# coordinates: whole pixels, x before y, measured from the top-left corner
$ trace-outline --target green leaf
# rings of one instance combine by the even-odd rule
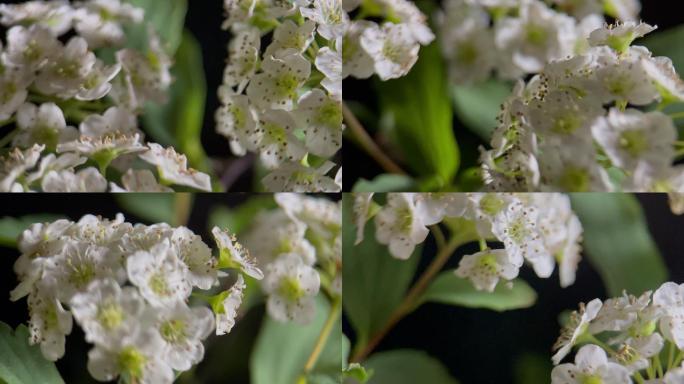
[[[520,279],[513,279],[510,290],[503,281],[499,283],[493,292],[477,291],[469,280],[458,277],[451,271],[441,272],[426,291],[421,302],[431,302],[475,308],[483,308],[498,311],[503,311],[530,307],[535,303],[537,295],[533,289],[524,281]]]
[[[344,369],[343,374],[343,378],[354,379],[358,383],[366,383],[372,376],[372,371],[367,371],[364,366],[358,363],[351,363],[348,367]]]
[[[206,95],[206,82],[203,67],[201,48],[196,40],[188,31],[182,35],[182,40],[175,57],[175,62],[171,72],[175,80],[169,92],[169,101],[164,105],[148,103],[143,117],[146,130],[154,139],[166,145],[171,145],[187,156],[190,166],[203,172],[210,172],[211,168],[209,161],[201,143],[201,132],[203,124]]]
[[[373,223],[368,223],[365,228],[364,241],[358,245],[354,245],[356,228],[354,224],[352,210],[353,202],[350,194],[345,194],[343,198],[343,254],[344,298],[343,302],[346,313],[357,334],[357,342],[361,345],[365,344],[370,336],[381,328],[393,311],[403,299],[406,291],[414,275],[422,248],[418,246],[411,257],[407,260],[397,260],[390,255],[387,246],[376,243]]]
[[[268,316],[264,321],[251,358],[250,367],[253,384],[293,384],[302,373],[305,364],[312,351],[330,311],[330,305],[320,294],[316,299],[316,314],[314,320],[306,325],[300,325],[292,322],[280,323]],[[341,318],[339,315],[312,373],[313,376],[339,376],[341,372],[342,350],[343,344]]]
[[[175,219],[174,214],[174,194],[168,193],[125,193],[121,194],[116,194],[115,198],[120,206],[126,211],[138,217],[151,223],[173,223]]]
[[[20,325],[14,332],[5,322],[0,322],[0,382],[7,384],[65,384],[54,364],[43,357],[39,346],[31,346],[28,344],[29,336],[28,328],[24,325]]]
[[[515,383],[518,384],[541,383],[548,382],[553,367],[548,356],[537,354],[525,353],[515,360],[514,371]]]
[[[151,24],[155,31],[160,37],[167,53],[172,56],[174,55],[181,42],[187,8],[187,0],[167,0],[163,1],[155,0],[128,0],[128,2],[145,10],[145,16],[144,23],[129,26],[125,29],[128,40],[127,46],[139,49],[143,49],[147,47],[147,24]]]
[[[610,297],[619,296],[624,289],[633,294],[640,294],[645,291],[656,288],[667,279],[667,271],[658,249],[648,230],[643,212],[635,196],[627,194],[597,193],[580,193],[571,195],[573,209],[578,215],[583,226],[583,245],[586,256],[602,277]]]
[[[489,142],[491,136],[497,125],[496,119],[500,111],[500,105],[511,95],[511,85],[505,82],[496,80],[491,80],[479,84],[464,86],[462,85],[453,87],[453,93],[454,109],[456,114],[462,123],[471,131],[476,134],[485,141]]]
[[[10,247],[17,247],[17,240],[20,234],[32,224],[36,223],[51,222],[64,217],[60,215],[50,214],[36,214],[34,215],[28,215],[18,218],[7,216],[0,218],[0,245]]]
[[[378,192],[408,191],[414,189],[414,180],[407,176],[392,174],[382,174],[377,176],[371,181],[363,179],[356,182],[352,189],[353,192]]]
[[[418,61],[407,76],[398,79],[376,83],[383,115],[382,119],[387,121],[405,156],[408,164],[414,172],[426,177],[436,176],[440,178],[442,184],[447,185],[458,171],[460,154],[452,128],[452,107],[449,101],[449,92],[446,84],[443,61],[437,44],[434,43],[426,47],[422,47]]]
[[[422,351],[404,349],[373,354],[367,361],[365,365],[368,370],[373,370],[373,374],[367,384],[412,384],[419,383],[442,384],[455,384],[458,382],[451,377],[447,369],[437,360],[431,357],[426,353]]]
[[[232,232],[238,235],[248,228],[254,219],[255,215],[264,210],[272,209],[276,207],[276,203],[271,195],[266,195],[258,196],[258,195],[236,207],[230,208],[223,206],[217,206],[211,210],[208,221],[210,229],[216,226],[229,229]]]

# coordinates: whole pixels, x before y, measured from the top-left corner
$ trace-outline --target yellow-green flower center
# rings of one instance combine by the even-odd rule
[[[160,328],[160,332],[163,338],[168,342],[173,344],[181,342],[186,339],[186,322],[176,319],[173,320],[170,320],[163,323]]]
[[[133,378],[138,378],[142,377],[145,364],[146,364],[147,359],[137,348],[130,346],[120,350],[117,360],[117,364],[120,371],[127,373]]]
[[[304,295],[304,291],[301,286],[299,282],[296,278],[292,277],[286,277],[282,279],[279,288],[279,294],[289,301],[296,301]]]
[[[121,307],[116,303],[110,302],[98,308],[97,319],[98,321],[105,329],[110,330],[117,328],[122,323],[124,318],[124,314]]]
[[[633,157],[637,157],[647,150],[648,146],[648,141],[645,134],[643,130],[629,130],[623,132],[620,136],[619,143],[620,147],[630,155]]]

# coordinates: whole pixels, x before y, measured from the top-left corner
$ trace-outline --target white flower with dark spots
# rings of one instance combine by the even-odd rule
[[[310,266],[306,265],[297,254],[283,254],[275,261],[266,267],[265,276],[262,287],[267,296],[267,309],[270,316],[279,321],[293,321],[300,324],[308,324],[315,314],[315,305],[314,300],[320,288],[320,278],[318,272]]]

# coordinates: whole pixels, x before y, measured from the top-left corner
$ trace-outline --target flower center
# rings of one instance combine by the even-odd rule
[[[558,117],[555,121],[552,130],[553,132],[561,134],[570,134],[574,132],[580,125],[580,119],[576,116],[571,114],[567,114]]]
[[[177,319],[173,319],[165,322],[161,325],[160,330],[161,336],[168,342],[172,344],[176,344],[181,342],[186,339],[186,323],[183,321]]]
[[[559,181],[560,186],[566,191],[579,192],[585,192],[589,190],[590,179],[588,173],[585,169],[573,167],[568,167],[562,176]]]
[[[581,379],[581,384],[601,384],[604,382],[603,381],[601,377],[592,375],[593,376],[586,376]]]
[[[289,301],[296,301],[304,295],[304,291],[301,286],[299,282],[296,278],[290,277],[286,277],[282,279],[280,284],[279,291],[280,295],[284,297]]]
[[[637,157],[645,151],[648,147],[648,142],[645,135],[643,131],[639,130],[630,130],[622,133],[619,139],[619,144],[621,148],[633,157]]]
[[[147,359],[138,349],[132,346],[128,346],[120,351],[117,360],[117,364],[120,371],[128,373],[131,377],[136,378],[142,377],[144,367],[146,363]]]
[[[117,303],[110,302],[98,308],[97,319],[98,321],[105,329],[110,330],[116,328],[123,322],[124,316],[122,309]]]
[[[499,266],[495,254],[487,254],[480,257],[478,261],[478,268],[484,273],[488,275],[494,275],[498,272]]]
[[[543,46],[546,42],[548,36],[546,30],[542,27],[538,25],[534,24],[528,24],[525,28],[525,35],[527,42],[533,45],[538,46]]]
[[[158,272],[152,275],[149,279],[148,283],[152,291],[159,296],[164,296],[169,295],[167,282],[162,273]]]
[[[71,273],[69,276],[69,282],[74,285],[78,289],[85,288],[95,275],[95,269],[92,263],[85,262],[78,265],[71,264]]]
[[[504,200],[500,199],[492,194],[488,194],[480,199],[479,204],[479,208],[488,215],[493,216],[500,212],[504,205]]]
[[[457,61],[462,64],[469,65],[473,64],[476,60],[478,56],[478,51],[475,45],[470,42],[463,42],[458,49],[456,57]]]
[[[513,241],[517,244],[521,244],[527,235],[528,231],[525,223],[522,218],[517,218],[512,222],[508,228],[508,234]]]

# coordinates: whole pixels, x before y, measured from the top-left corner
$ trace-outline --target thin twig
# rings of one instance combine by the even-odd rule
[[[343,101],[343,112],[344,120],[352,133],[357,140],[362,149],[371,157],[386,171],[390,173],[406,175],[406,172],[384,153],[381,149],[373,140],[356,117],[348,106]]]
[[[332,302],[329,314],[311,353],[306,362],[301,376],[299,382],[303,382],[308,374],[314,369],[315,365],[327,342],[337,319],[339,318],[339,314],[341,307],[341,299],[337,299]]]

